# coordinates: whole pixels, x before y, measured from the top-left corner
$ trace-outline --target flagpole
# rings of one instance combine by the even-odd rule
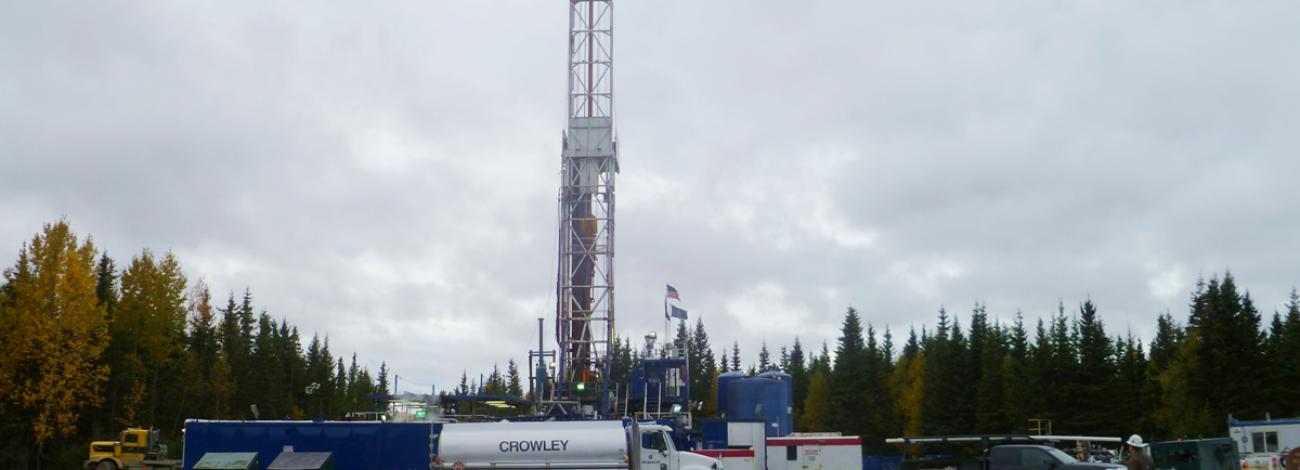
[[[668,313],[667,295],[665,295],[664,300],[665,326],[664,345],[665,345],[664,350],[667,350],[666,345],[670,337],[669,328],[669,323],[670,321]]]

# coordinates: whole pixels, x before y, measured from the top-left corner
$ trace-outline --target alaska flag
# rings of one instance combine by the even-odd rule
[[[670,305],[671,312],[670,316],[673,318],[677,318],[683,320],[687,320],[687,311],[678,307]]]
[[[667,293],[666,298],[681,301],[677,290],[671,285],[667,285]]]

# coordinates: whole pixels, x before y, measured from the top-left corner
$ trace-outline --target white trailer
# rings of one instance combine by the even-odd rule
[[[778,438],[767,438],[766,443],[766,470],[861,470],[863,462],[861,440],[858,436],[793,436]]]
[[[1282,465],[1282,456],[1300,446],[1300,419],[1290,419],[1243,421],[1230,417],[1228,424],[1230,437],[1237,444],[1242,463],[1242,470],[1278,470]]]
[[[722,466],[718,460],[688,452],[677,452],[669,435],[669,427],[649,424],[636,426],[638,437],[631,440],[631,429],[625,429],[621,421],[572,421],[568,422],[525,422],[457,423],[446,424],[437,437],[435,467],[442,469],[544,469],[556,470],[579,469],[684,470],[719,470]]]
[[[723,470],[761,470],[759,466],[760,460],[755,459],[755,451],[752,449],[714,449],[710,450],[696,450],[692,452],[716,459],[721,462]]]
[[[729,449],[750,449],[754,452],[755,468],[760,470],[766,459],[766,444],[765,423],[761,421],[727,422],[727,445]]]
[[[1237,420],[1230,417],[1228,424],[1230,437],[1238,444],[1238,453],[1244,456],[1275,456],[1300,446],[1300,419],[1288,419],[1245,421]]]

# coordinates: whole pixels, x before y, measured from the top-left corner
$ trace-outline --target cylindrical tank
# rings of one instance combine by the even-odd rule
[[[781,371],[770,371],[759,375],[759,377],[779,381],[782,385],[777,393],[765,399],[765,408],[772,408],[774,421],[779,425],[774,430],[769,425],[769,436],[774,437],[784,437],[793,432],[792,403],[793,403],[792,376]]]
[[[761,406],[763,419],[767,424],[765,428],[765,434],[769,437],[783,437],[789,435],[793,430],[792,407],[792,376],[778,371],[770,371],[759,375],[759,379],[764,380],[758,401]]]
[[[785,383],[787,387],[792,387],[792,376],[786,373],[779,371],[768,371],[757,375],[757,377],[762,378],[774,379],[779,380]]]
[[[495,466],[548,466],[563,468],[567,465],[589,467],[594,464],[625,465],[624,458],[627,454],[627,441],[622,421],[575,421],[571,422],[523,422],[455,423],[444,425],[439,437],[438,458],[446,464],[461,462],[468,468]]]
[[[749,378],[740,378],[731,382],[728,387],[727,420],[732,421],[753,421],[762,420],[760,414],[759,399],[761,392],[761,388],[765,382],[765,379]]]
[[[719,375],[717,379],[717,409],[720,414],[720,417],[724,419],[728,418],[729,405],[729,385],[735,381],[745,377],[743,373],[736,371],[731,371]]]

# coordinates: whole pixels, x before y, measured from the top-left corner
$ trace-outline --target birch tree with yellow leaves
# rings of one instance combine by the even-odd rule
[[[0,415],[7,424],[24,423],[39,456],[45,443],[54,438],[74,435],[81,414],[97,407],[101,400],[101,388],[108,375],[108,367],[101,362],[101,355],[108,343],[107,313],[97,299],[95,269],[96,251],[90,239],[80,243],[65,220],[43,226],[43,230],[21,249],[16,264],[4,272],[6,286],[0,296]]]

